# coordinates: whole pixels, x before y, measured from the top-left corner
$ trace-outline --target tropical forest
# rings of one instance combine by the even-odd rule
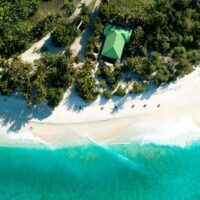
[[[81,4],[79,15],[73,17],[78,0],[1,0],[0,5],[0,95],[18,95],[22,97],[26,100],[27,106],[31,107],[46,103],[52,107],[56,107],[63,98],[66,90],[72,89],[89,104],[93,102],[100,96],[103,98],[110,99],[114,96],[123,97],[127,95],[137,95],[147,90],[150,85],[160,87],[178,79],[191,72],[200,64],[200,0],[102,0],[97,10],[91,9],[92,5]],[[132,30],[130,41],[124,45],[122,57],[120,60],[110,60],[100,55],[106,38],[104,34],[104,29],[107,24],[128,28]],[[50,33],[53,45],[57,48],[64,49],[62,53],[52,53],[44,48],[40,50],[41,58],[31,63],[21,60],[20,55],[48,33]],[[85,47],[84,56],[74,55],[70,48],[77,38],[82,36],[86,30],[90,33],[87,38],[87,44]]]

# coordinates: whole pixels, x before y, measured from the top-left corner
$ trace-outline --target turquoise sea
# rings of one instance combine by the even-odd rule
[[[140,144],[136,143],[128,145],[113,145],[104,147],[92,145],[53,150],[46,149],[7,148],[5,147],[0,148],[0,200],[200,200],[200,144],[195,144],[186,148],[182,148],[166,146],[158,146],[151,144],[141,146]]]

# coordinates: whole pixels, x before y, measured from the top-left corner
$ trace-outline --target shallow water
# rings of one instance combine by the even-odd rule
[[[105,147],[90,145],[56,150],[40,149],[10,148],[0,148],[0,200],[82,200],[155,200],[159,199],[164,200],[200,200],[200,144],[196,144],[187,148],[182,148],[166,146],[146,145],[142,146],[137,143],[128,145],[114,145]]]

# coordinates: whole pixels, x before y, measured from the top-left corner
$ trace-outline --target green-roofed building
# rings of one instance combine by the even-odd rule
[[[124,28],[116,26],[109,24],[107,24],[104,30],[104,34],[106,37],[106,38],[101,55],[115,60],[119,60],[121,59],[125,43],[129,42],[132,32],[133,31],[129,28]]]

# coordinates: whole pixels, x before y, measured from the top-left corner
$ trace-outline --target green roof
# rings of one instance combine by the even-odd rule
[[[106,37],[106,38],[103,49],[101,55],[107,57],[117,60],[121,58],[123,51],[125,43],[129,41],[132,33],[132,30],[127,28],[124,28],[108,24],[105,28],[104,30],[104,34]]]

